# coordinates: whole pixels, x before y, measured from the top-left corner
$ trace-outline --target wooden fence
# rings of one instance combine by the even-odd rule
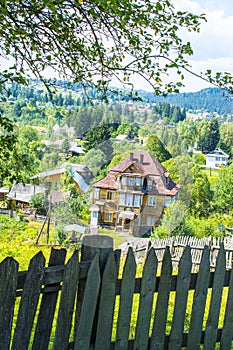
[[[192,272],[198,271],[202,256],[204,248],[207,245],[210,249],[210,266],[215,269],[218,253],[222,242],[225,248],[226,256],[226,268],[232,268],[233,260],[233,237],[227,236],[222,238],[218,237],[207,237],[199,239],[194,237],[186,236],[174,236],[174,237],[159,239],[141,239],[143,238],[135,239],[130,239],[125,243],[123,243],[120,247],[126,254],[129,247],[131,247],[135,253],[136,261],[141,262],[139,261],[144,260],[148,250],[148,246],[152,246],[154,248],[159,262],[162,262],[164,254],[166,247],[169,247],[173,263],[173,267],[176,267],[182,256],[184,250],[187,245],[189,245],[191,249],[192,267]]]
[[[39,253],[32,259],[27,272],[18,272],[18,263],[12,258],[6,258],[0,265],[0,350],[24,350],[28,349],[39,350],[53,349],[58,350],[72,349],[77,350],[119,350],[178,349],[185,348],[191,350],[199,349],[202,343],[206,350],[214,349],[217,342],[221,350],[231,349],[233,332],[233,275],[230,270],[226,270],[226,257],[223,244],[220,248],[215,271],[210,273],[210,250],[208,246],[204,247],[199,273],[191,273],[192,263],[190,246],[186,247],[180,260],[177,276],[172,274],[172,261],[169,247],[164,253],[161,271],[158,271],[158,261],[153,247],[149,250],[141,277],[136,276],[136,263],[132,249],[129,249],[123,269],[119,274],[120,250],[113,251],[113,242],[109,236],[86,236],[83,240],[80,263],[78,251],[65,264],[66,250],[52,250],[48,266],[46,268],[43,254]],[[219,321],[222,316],[221,329]],[[210,296],[207,290],[211,290]]]

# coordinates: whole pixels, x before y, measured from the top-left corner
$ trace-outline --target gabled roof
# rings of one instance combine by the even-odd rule
[[[56,169],[51,170],[44,172],[39,173],[32,177],[32,179],[41,178],[45,178],[49,176],[55,175],[62,174],[68,169],[70,168],[77,172],[78,173],[90,173],[91,171],[86,165],[71,163],[63,163],[61,166]]]
[[[109,169],[108,175],[103,179],[94,184],[93,187],[103,188],[113,190],[118,190],[119,186],[118,183],[117,178],[122,175],[127,176],[140,176],[144,177],[148,176],[153,180],[156,185],[153,189],[153,194],[168,195],[175,196],[179,190],[179,186],[169,178],[169,174],[166,170],[148,151],[141,150],[137,150],[133,152],[128,157],[115,166]]]
[[[140,173],[145,176],[146,175],[155,175],[159,176],[165,173],[166,169],[160,164],[158,160],[153,157],[148,151],[140,150],[136,150],[133,152],[126,158],[117,165],[111,168],[110,171],[114,172],[118,172],[122,173],[126,171],[132,165],[137,168]]]
[[[229,155],[224,152],[224,151],[219,148],[218,149],[208,153],[208,154],[205,155],[208,156],[223,156],[227,158],[229,158]]]

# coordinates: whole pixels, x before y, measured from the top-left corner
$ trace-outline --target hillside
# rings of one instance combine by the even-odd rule
[[[140,90],[139,95],[150,103],[165,102],[173,104],[178,106],[187,110],[199,110],[207,112],[216,112],[221,115],[228,114],[233,114],[233,96],[224,97],[221,89],[215,88],[208,88],[197,92],[190,93],[170,94],[166,98],[157,96],[153,93]]]

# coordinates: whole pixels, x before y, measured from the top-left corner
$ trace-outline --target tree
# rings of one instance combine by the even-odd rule
[[[187,234],[185,225],[185,221],[188,214],[187,213],[187,209],[186,205],[178,200],[172,203],[169,207],[167,211],[164,216],[162,225],[156,228],[155,231],[155,236],[159,236],[162,237],[178,235]]]
[[[210,187],[210,183],[206,175],[202,174],[197,177],[194,182],[192,186],[192,195],[190,203],[190,208],[191,214],[198,218],[205,217],[207,217],[211,210],[212,206],[213,192],[212,192]]]
[[[185,56],[194,54],[189,42],[183,42],[180,33],[181,29],[199,32],[201,22],[205,20],[204,15],[198,15],[175,10],[172,1],[166,0],[157,1],[147,0],[142,2],[135,0],[115,0],[105,1],[97,0],[59,1],[35,0],[20,2],[13,2],[8,0],[0,5],[1,19],[1,56],[13,56],[14,62],[10,69],[1,72],[0,84],[8,80],[25,83],[30,70],[36,77],[43,78],[44,69],[49,67],[74,81],[79,82],[85,86],[94,85],[106,91],[113,76],[124,84],[131,86],[130,78],[131,74],[137,74],[147,80],[148,84],[152,86],[157,94],[161,92],[163,85],[167,92],[178,91],[183,79],[183,70],[191,71]],[[210,69],[205,74],[201,75],[202,78],[222,87],[228,87],[232,90],[232,75],[217,73],[214,78]],[[170,70],[175,70],[180,78],[178,82],[163,84],[163,76]]]
[[[104,124],[103,124],[99,126],[88,130],[86,134],[85,149],[88,151],[94,148],[97,149],[101,150],[105,155],[106,158],[109,162],[111,159],[113,154],[113,150],[112,143],[110,139],[111,137],[111,133],[108,125]]]
[[[217,180],[215,184],[214,193],[214,197],[217,208],[222,212],[227,213],[233,208],[233,202],[232,198],[233,188],[233,165],[230,166],[224,169],[222,169]]]
[[[83,157],[82,160],[82,164],[84,164],[88,166],[91,169],[94,176],[107,164],[108,160],[106,157],[106,155],[99,149],[92,149],[86,153]]]
[[[51,69],[75,83],[79,83],[85,89],[96,87],[102,93],[101,98],[106,99],[108,90],[113,78],[119,80],[124,87],[130,87],[129,94],[132,95],[133,87],[131,76],[136,74],[145,79],[154,90],[156,94],[178,92],[183,85],[184,71],[190,72],[215,85],[233,92],[233,79],[230,74],[217,72],[214,77],[210,69],[204,74],[197,74],[192,72],[188,61],[185,57],[193,54],[190,42],[184,42],[180,36],[182,30],[199,32],[201,23],[205,16],[175,10],[171,1],[165,0],[154,2],[150,0],[139,1],[135,0],[80,0],[76,1],[58,0],[46,1],[48,0],[14,1],[5,0],[0,6],[0,34],[1,58],[11,58],[11,68],[0,71],[0,88],[3,88],[3,84],[10,81],[26,85],[31,74],[42,80],[48,88],[55,83],[55,79],[48,81],[44,78],[45,69]],[[178,78],[173,82],[165,83],[163,78],[175,70]],[[0,125],[4,130],[9,123],[9,119],[0,117]],[[12,140],[5,138],[0,146],[13,147]],[[30,92],[26,98],[33,98],[33,88]]]
[[[31,208],[32,208],[36,209],[38,214],[42,214],[43,215],[47,213],[48,207],[48,196],[44,193],[39,193],[32,195],[32,196],[29,203]]]
[[[155,134],[151,135],[150,135],[147,141],[146,146],[146,147],[151,154],[160,162],[163,162],[171,158],[171,154],[165,149],[162,143],[159,139]]]
[[[197,144],[198,148],[202,151],[209,152],[213,151],[216,147],[220,139],[220,136],[219,123],[217,119],[213,119],[210,121],[204,121],[200,123],[198,130],[198,140]]]

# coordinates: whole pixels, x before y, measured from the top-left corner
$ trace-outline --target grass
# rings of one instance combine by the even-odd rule
[[[34,245],[37,233],[42,224],[33,222],[29,223],[21,222],[4,217],[0,217],[0,261],[4,259],[7,256],[12,256],[20,263],[20,270],[27,270],[30,259],[40,250],[42,250],[47,262],[50,254],[50,247],[38,247]],[[135,337],[135,331],[136,327],[140,295],[135,293],[134,297],[131,316],[129,338],[132,339]],[[170,292],[168,313],[166,327],[166,333],[169,333],[171,329],[175,302],[176,292]],[[184,332],[189,330],[194,291],[189,291],[188,299],[185,317]],[[114,248],[116,248],[128,238],[119,234],[112,230],[105,229],[101,229],[99,234],[106,234],[113,238],[114,242]],[[226,305],[228,294],[228,289],[226,286],[223,291],[219,322],[219,327],[223,326]],[[116,335],[117,323],[120,299],[120,296],[116,296],[112,335],[112,340],[116,340]],[[208,313],[211,297],[211,290],[209,290],[206,305],[205,313],[203,323],[203,328],[205,327],[208,317]],[[155,293],[152,311],[150,329],[150,335],[152,331],[155,308],[156,308],[157,293]],[[137,265],[137,272],[136,277],[142,277],[143,265]],[[120,278],[122,275],[125,259],[125,258],[121,260],[119,274]],[[51,340],[51,348],[49,345],[49,349],[52,349],[52,338],[54,335],[54,330],[55,324],[54,322]],[[70,256],[72,252],[72,248],[68,247],[68,256]],[[51,243],[54,239],[54,231],[51,235]],[[16,310],[19,304],[19,299],[17,299]],[[16,320],[16,317],[14,317],[14,324]],[[46,237],[42,237],[43,241]]]
[[[129,238],[134,236],[128,234],[122,235],[120,233],[113,230],[107,229],[103,229],[101,228],[98,230],[98,234],[102,235],[106,235],[111,237],[113,239],[114,245],[114,249],[116,249],[128,239]]]
[[[201,168],[201,172],[205,173],[206,174],[211,185],[211,187],[213,187],[219,175],[219,172],[222,170],[213,169],[209,169]]]

